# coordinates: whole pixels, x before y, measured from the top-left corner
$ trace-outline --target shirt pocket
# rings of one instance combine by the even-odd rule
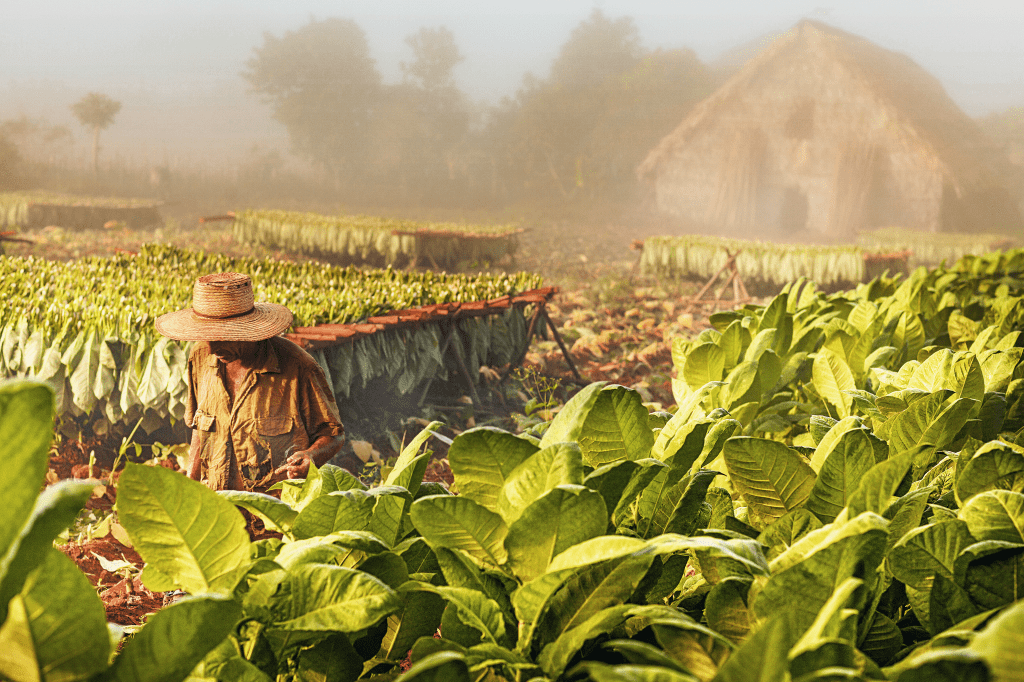
[[[296,445],[296,435],[295,420],[288,416],[273,416],[254,419],[252,437],[255,459],[248,464],[255,465],[261,477],[273,469],[281,466],[288,455],[292,454],[297,447],[288,453],[289,446]]]
[[[216,431],[216,416],[201,411],[197,411],[195,415],[195,422],[197,431],[210,432]]]

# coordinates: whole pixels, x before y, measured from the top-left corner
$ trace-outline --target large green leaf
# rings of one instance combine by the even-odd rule
[[[767,555],[769,559],[774,558],[790,547],[798,540],[806,534],[823,526],[821,520],[806,508],[800,508],[788,513],[765,528],[763,532],[758,536],[758,540],[768,549]]]
[[[94,487],[94,482],[66,480],[51,485],[40,494],[30,517],[23,527],[21,533],[10,546],[7,554],[0,563],[0,624],[6,616],[7,603],[22,589],[24,581],[31,571],[43,562],[56,537],[73,523],[92,494]]]
[[[796,452],[779,442],[765,439],[748,437],[733,437],[726,442],[724,452],[725,462],[733,485],[756,515],[766,524],[803,505],[809,497],[815,481],[814,471]]]
[[[435,546],[460,549],[480,560],[496,565],[503,565],[508,557],[503,543],[508,533],[508,528],[501,516],[468,498],[457,496],[427,496],[415,501],[410,508],[410,518],[420,534]]]
[[[714,678],[715,682],[776,682],[787,679],[789,666],[788,657],[789,651],[798,640],[803,630],[797,622],[796,613],[787,609],[771,615],[768,620],[727,659]]]
[[[422,589],[432,591],[441,596],[444,601],[457,609],[460,620],[465,624],[480,632],[486,641],[493,643],[498,643],[505,639],[505,624],[501,608],[496,602],[477,590],[462,587],[436,586],[422,584]]]
[[[531,503],[545,493],[559,485],[581,485],[584,475],[583,460],[580,448],[574,443],[554,443],[543,448],[518,465],[508,476],[499,494],[497,502],[497,510],[507,523],[513,523]]]
[[[881,563],[885,547],[887,521],[869,512],[844,523],[835,523],[807,534],[772,562],[772,575],[753,603],[753,608],[758,617],[765,618],[778,611],[791,608],[796,614],[797,622],[806,627],[811,624],[839,586],[848,578],[869,574]]]
[[[559,486],[536,499],[510,527],[505,542],[511,569],[524,583],[544,573],[553,558],[570,547],[603,534],[608,526],[608,514],[605,502],[600,494],[582,486]]]
[[[368,491],[354,489],[332,492],[314,498],[298,514],[293,523],[292,532],[296,538],[302,539],[325,535],[342,530],[362,531],[369,528],[373,515],[373,510],[378,500],[378,496]]]
[[[910,450],[874,465],[862,476],[859,484],[853,494],[848,497],[849,516],[854,517],[866,512],[881,514],[887,509],[893,496],[908,473],[917,454],[917,450]]]
[[[919,590],[926,590],[928,586],[928,579],[938,575],[952,579],[956,559],[966,547],[975,541],[971,536],[966,523],[957,519],[949,519],[930,524],[916,529],[906,534],[893,546],[888,558],[889,567],[895,577],[909,586]]]
[[[824,523],[832,522],[847,505],[847,499],[852,496],[864,475],[875,465],[874,450],[867,431],[862,429],[854,429],[844,433],[834,446],[821,466],[807,502],[806,508],[813,513]]]
[[[684,477],[668,490],[654,510],[643,532],[644,538],[667,533],[675,533],[688,536],[693,534],[701,523],[700,513],[709,486],[720,472],[701,470]]]
[[[273,560],[281,566],[287,568],[304,563],[341,563],[354,552],[358,552],[360,556],[369,556],[386,552],[389,548],[380,538],[366,531],[337,531],[327,535],[287,542],[283,544]]]
[[[107,668],[110,642],[103,605],[89,581],[73,562],[59,551],[51,547],[43,560],[26,580],[20,593],[10,601],[7,618],[0,630],[0,676],[12,682],[35,682],[55,680],[83,680]]]
[[[971,650],[980,654],[991,670],[993,682],[1009,682],[1020,679],[1021,672],[1024,668],[1024,601],[1018,601],[993,619],[987,625],[968,645]]]
[[[682,378],[692,391],[696,391],[707,383],[721,381],[724,377],[727,360],[727,354],[718,345],[711,343],[703,343],[692,348],[686,357],[681,374]],[[729,366],[735,364],[738,353]]]
[[[0,382],[0,462],[0,489],[4,490],[5,521],[0,524],[0,578],[14,556],[9,556],[12,545],[31,516],[37,495],[43,484],[47,469],[47,454],[51,438],[54,411],[52,391],[43,384],[27,381]]]
[[[968,398],[957,399],[947,404],[947,391],[938,391],[926,398],[918,401],[894,418],[889,429],[889,446],[894,453],[902,452],[919,445],[930,445],[941,448],[949,444],[966,422],[972,409],[978,404],[975,400]]]
[[[555,641],[565,633],[582,625],[589,619],[607,608],[625,604],[637,588],[651,566],[655,557],[653,553],[639,553],[586,566],[580,569],[571,577],[549,598],[540,612],[531,643],[534,647]]]
[[[809,430],[816,443],[815,451],[810,459],[810,465],[815,471],[819,471],[826,458],[848,431],[864,428],[863,418],[856,416],[852,416],[836,421],[822,415],[811,415]]]
[[[411,581],[398,588],[398,595],[403,604],[403,610],[387,617],[387,631],[384,636],[378,656],[391,660],[402,660],[419,637],[431,637],[436,631],[446,604],[442,597],[431,590],[422,588],[422,583]]]
[[[394,545],[411,530],[407,516],[408,510],[413,498],[411,493],[403,485],[385,485],[368,491],[377,498],[372,510],[372,514],[367,530],[382,538],[388,545]],[[425,453],[421,455],[407,468],[405,472],[416,471],[410,475],[421,479],[430,455]],[[408,482],[408,476],[402,476],[401,481]],[[418,481],[413,487],[420,489]]]
[[[1019,600],[1024,592],[1024,547],[1016,543],[1007,548],[1007,543],[987,541],[970,546],[958,559],[956,569],[957,577],[963,572],[962,585],[970,599],[972,608],[983,609],[992,609],[1001,607]],[[977,552],[985,554],[976,560],[968,561]],[[985,553],[989,545],[996,545],[991,548],[991,553]],[[968,563],[965,571],[962,566],[964,562]]]
[[[1019,492],[1024,491],[1024,448],[1004,441],[994,441],[982,445],[963,466],[954,489],[957,501],[962,508],[972,496],[988,490],[997,489],[1007,489]]]
[[[448,451],[448,459],[459,494],[474,500],[492,511],[497,511],[497,501],[499,493],[510,473],[520,464],[539,449],[533,444],[508,432],[492,427],[478,427],[464,432],[454,439]]]
[[[432,637],[441,621],[441,614],[444,610],[444,601],[438,594],[418,588],[423,584],[410,581],[408,589],[399,588],[398,595],[403,605],[402,611],[387,616],[387,631],[384,635],[379,655],[392,660],[399,660],[405,656],[420,637]]]
[[[721,634],[677,612],[672,617],[656,616],[646,619],[637,619],[650,623],[658,642],[669,655],[686,669],[702,680],[711,679],[734,648],[731,642]]]
[[[325,632],[356,632],[373,625],[401,609],[402,604],[396,592],[376,578],[358,570],[322,564],[307,564],[285,571],[281,570],[263,574],[251,588],[244,600],[245,615],[259,620],[270,630],[295,633],[301,639],[302,633]]]
[[[750,583],[738,578],[730,578],[720,582],[712,587],[707,596],[704,615],[709,626],[735,644],[739,644],[747,638],[754,626],[754,619],[746,601]]]
[[[1024,494],[1001,490],[990,490],[971,497],[960,512],[960,516],[966,523],[971,535],[979,541],[993,540],[1024,545]]]
[[[537,658],[537,662],[551,679],[558,679],[572,658],[591,639],[611,631],[621,625],[629,616],[630,611],[642,607],[621,604],[600,610],[576,628],[562,632],[557,639],[544,647]]]
[[[574,545],[555,557],[549,566],[549,572],[557,571],[567,568],[576,568],[635,553],[647,548],[650,544],[638,538],[618,535],[597,537]]]
[[[93,385],[99,362],[99,349],[95,329],[88,333],[85,339],[82,353],[77,362],[73,367],[69,365],[70,374],[69,381],[74,405],[85,414],[90,413],[97,400],[93,390]],[[160,387],[161,391],[166,388],[167,375],[163,375],[163,383]],[[152,402],[152,399],[144,402]],[[156,397],[155,393],[152,398]]]
[[[585,476],[583,485],[601,494],[605,502],[609,516],[613,513],[623,496],[634,474],[641,466],[635,461],[625,460],[597,468]]]
[[[292,507],[279,499],[269,495],[246,491],[225,490],[217,492],[223,497],[262,519],[267,529],[285,534],[290,534],[294,521],[298,514]]]
[[[232,598],[216,596],[189,597],[162,609],[149,618],[144,627],[128,640],[112,665],[111,678],[117,682],[177,682],[185,678],[194,667],[230,633],[241,615],[241,604]]]
[[[650,455],[659,460],[664,461],[673,456],[677,464],[687,469],[699,456],[703,450],[706,437],[710,428],[715,424],[716,420],[710,419],[694,420],[688,417],[681,417],[677,414],[663,427],[656,438]]]
[[[159,573],[171,581],[173,585],[190,593],[229,592],[234,588],[240,568],[247,564],[250,542],[243,517],[233,504],[200,483],[162,467],[127,464],[119,480],[117,506],[119,520],[128,532],[139,555]]]
[[[542,438],[541,447],[563,442],[577,442],[588,465],[596,467],[623,459],[636,460],[649,456],[654,442],[654,437],[648,425],[648,412],[638,391],[617,385],[603,386],[591,393],[587,392],[595,385],[591,385],[568,402],[556,416]]]
[[[812,380],[815,388],[820,396],[834,407],[840,417],[850,416],[852,404],[852,398],[845,392],[858,389],[851,370],[845,361],[827,348],[822,348],[817,354],[813,362],[812,371]]]
[[[384,484],[405,487],[413,497],[417,494],[429,457],[428,452],[420,452],[423,446],[433,433],[442,426],[441,422],[434,421],[430,423],[405,446],[396,461]]]
[[[512,607],[508,592],[513,583],[506,573],[492,567],[481,567],[480,562],[461,550],[436,547],[434,553],[445,583],[451,587],[467,588],[480,592],[496,602],[508,616],[508,622],[514,622]]]
[[[667,464],[651,458],[636,461],[637,466],[623,490],[615,507],[611,514],[612,525],[617,527],[635,516],[635,502],[645,493],[652,482],[670,468]]]

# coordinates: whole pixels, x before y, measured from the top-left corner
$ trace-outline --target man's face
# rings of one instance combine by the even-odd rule
[[[221,362],[226,363],[236,360],[246,361],[253,358],[255,354],[257,343],[246,341],[209,341],[211,353]]]

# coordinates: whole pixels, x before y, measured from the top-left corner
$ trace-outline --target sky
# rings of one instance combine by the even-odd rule
[[[26,114],[69,126],[85,149],[89,138],[69,114],[68,106],[89,91],[101,91],[123,102],[122,112],[106,134],[105,147],[140,162],[184,154],[234,155],[254,144],[287,149],[286,134],[250,92],[239,74],[267,31],[278,37],[315,19],[341,17],[354,19],[366,33],[374,59],[386,81],[400,80],[400,62],[411,58],[404,38],[423,26],[448,26],[466,60],[455,70],[459,85],[475,100],[492,103],[514,93],[526,71],[542,77],[571,31],[597,7],[610,17],[632,16],[646,49],[690,47],[704,62],[713,62],[731,49],[792,26],[803,17],[822,21],[906,54],[938,78],[956,102],[973,117],[1024,104],[1024,3],[1020,0],[807,0],[521,0],[505,3],[483,0],[40,0],[29,2],[6,1],[0,22],[0,120]]]

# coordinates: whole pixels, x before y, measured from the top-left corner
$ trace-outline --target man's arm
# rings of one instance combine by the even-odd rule
[[[322,436],[312,443],[308,449],[296,452],[289,456],[283,465],[276,470],[275,474],[282,475],[287,478],[304,478],[308,473],[310,460],[314,461],[317,467],[321,467],[333,458],[342,448],[344,441],[344,436]]]
[[[201,478],[201,461],[200,450],[201,438],[199,430],[193,430],[192,435],[189,452],[189,459],[187,469],[187,476],[192,479],[199,481]]]

